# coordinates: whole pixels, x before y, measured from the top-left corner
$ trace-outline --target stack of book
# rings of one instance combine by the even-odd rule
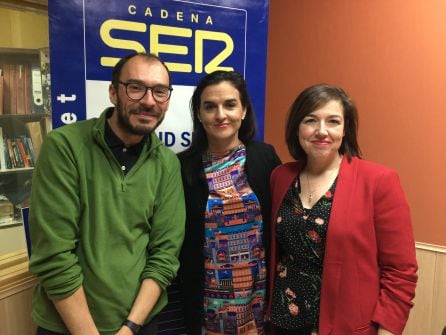
[[[5,197],[1,195],[0,196],[0,226],[14,223],[14,207],[12,203]]]
[[[34,167],[35,165],[42,141],[42,136],[39,122],[30,122],[27,124],[30,135],[21,135],[13,137],[9,137],[4,134],[1,125],[0,128],[0,170],[23,168],[27,168]]]

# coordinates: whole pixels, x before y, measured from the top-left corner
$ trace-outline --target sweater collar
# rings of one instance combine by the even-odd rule
[[[108,147],[108,146],[105,140],[106,135],[105,126],[106,121],[111,115],[114,111],[114,107],[107,107],[96,120],[96,122],[93,128],[93,136],[96,141],[104,147]],[[142,150],[142,152],[149,152],[149,153],[158,147],[162,145],[162,142],[158,138],[154,132],[153,132],[145,137],[146,144]]]

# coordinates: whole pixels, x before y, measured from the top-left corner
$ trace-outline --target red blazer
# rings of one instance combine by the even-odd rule
[[[388,168],[353,157],[350,164],[344,156],[340,169],[329,221],[322,277],[319,328],[319,335],[345,335],[353,334],[372,335],[377,333],[377,326],[380,325],[395,334],[401,334],[405,326],[415,293],[417,278],[417,263],[409,209],[397,174]],[[272,209],[270,282],[270,292],[269,303],[271,301],[278,258],[278,250],[275,225],[278,210],[288,189],[304,165],[298,162],[283,164],[276,168],[271,175]]]

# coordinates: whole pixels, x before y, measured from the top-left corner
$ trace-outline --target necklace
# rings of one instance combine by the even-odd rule
[[[308,196],[308,204],[311,206],[313,203],[313,196],[316,191],[322,187],[320,186],[326,187],[330,187],[331,183],[332,183],[333,175],[337,174],[339,170],[339,166],[333,170],[329,175],[327,178],[327,182],[323,184],[318,184],[314,190],[311,189],[310,181],[309,180],[309,176],[307,172],[305,172],[305,176],[307,184]],[[329,185],[327,185],[328,183],[329,181]]]
[[[311,191],[309,180],[308,175],[306,172],[306,176],[308,191],[308,202],[311,206],[312,202],[313,193],[312,190]]]

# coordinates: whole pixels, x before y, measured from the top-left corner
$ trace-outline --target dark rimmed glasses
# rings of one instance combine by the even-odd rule
[[[157,85],[152,87],[146,86],[140,83],[136,82],[123,82],[119,81],[119,84],[125,85],[126,93],[129,99],[136,102],[141,100],[147,93],[148,90],[150,90],[154,100],[159,103],[163,103],[169,100],[173,89],[172,87],[163,86],[161,85]]]

